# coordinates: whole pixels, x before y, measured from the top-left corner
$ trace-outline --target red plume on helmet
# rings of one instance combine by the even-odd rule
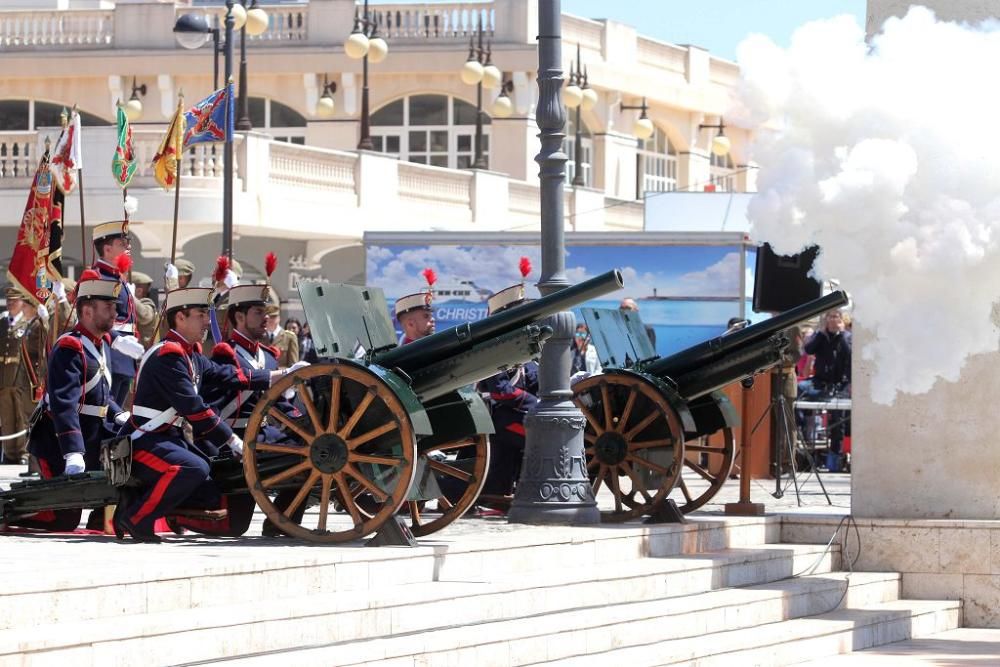
[[[217,283],[222,282],[230,268],[230,261],[228,256],[223,255],[218,257],[215,270],[213,276],[214,281]]]
[[[101,279],[100,274],[96,271],[92,269],[85,269],[81,274],[77,282],[81,282],[89,280],[97,280]]]
[[[531,273],[532,267],[530,259],[526,256],[521,256],[519,264],[519,268],[522,278],[526,278]]]
[[[126,275],[132,267],[132,259],[129,253],[125,252],[118,256],[115,261],[118,272],[122,275]]]
[[[433,268],[427,267],[421,272],[426,281],[429,287],[433,287],[433,286],[437,280],[437,275]]]
[[[265,272],[269,279],[277,267],[277,257],[274,252],[269,252],[265,258]]]

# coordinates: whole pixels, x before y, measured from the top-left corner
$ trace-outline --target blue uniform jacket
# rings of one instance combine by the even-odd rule
[[[122,335],[136,335],[136,317],[135,306],[132,296],[126,286],[125,278],[119,272],[116,267],[102,260],[97,260],[94,265],[94,269],[104,278],[116,279],[120,282],[121,288],[116,306],[117,314],[114,329]],[[134,376],[136,371],[135,360],[117,351],[111,350],[112,371],[114,374]]]
[[[281,354],[276,348],[253,341],[234,330],[226,343],[217,344],[212,350],[211,360],[217,364],[237,367],[248,377],[255,371],[261,370],[272,371],[278,370],[278,358]],[[246,428],[248,418],[253,411],[260,396],[260,391],[238,391],[220,384],[205,384],[201,392],[203,397],[213,410],[222,417],[233,430],[242,436]],[[302,417],[301,413],[290,402],[283,400],[275,405],[282,412],[292,418]],[[283,437],[281,432],[273,427],[266,426],[262,431],[265,440],[273,442]]]
[[[110,379],[101,373],[101,365],[107,363],[93,355],[110,352],[111,335],[94,338],[79,323],[74,329],[61,336],[50,353],[46,386],[46,410],[31,432],[29,449],[36,457],[48,460],[62,459],[66,453],[83,452],[88,469],[99,469],[99,443],[115,434],[113,418],[123,410],[110,397]],[[82,341],[87,338],[94,348],[90,349]],[[102,416],[99,411],[106,407],[106,413]]]
[[[244,373],[242,369],[214,363],[202,354],[200,343],[190,343],[172,329],[163,343],[150,349],[144,359],[137,379],[132,418],[133,424],[140,433],[133,436],[137,447],[147,443],[169,441],[179,444],[185,443],[182,431],[183,420],[190,423],[196,441],[206,442],[215,449],[224,444],[232,436],[232,430],[205,401],[199,393],[199,386],[221,386],[231,389],[264,389],[270,384],[270,372],[265,370]],[[173,419],[155,428],[147,429],[143,426],[156,419],[159,414],[171,409],[177,411]],[[204,452],[212,456],[218,451]]]
[[[522,371],[514,369],[499,373],[479,383],[479,391],[488,392],[490,397],[494,425],[497,430],[506,430],[522,436],[526,433],[523,424],[524,416],[537,404],[538,380],[538,365],[534,362],[528,362],[521,367]]]

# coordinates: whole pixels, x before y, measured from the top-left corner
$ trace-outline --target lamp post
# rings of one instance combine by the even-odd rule
[[[317,116],[324,118],[329,118],[333,116],[335,111],[335,101],[333,95],[337,89],[336,82],[330,82],[326,74],[324,76],[323,91],[317,103],[315,112]]]
[[[575,317],[571,311],[557,313],[545,321],[554,331],[542,350],[539,372],[539,401],[525,419],[526,430],[525,461],[508,518],[511,523],[546,524],[558,523],[590,524],[600,522],[600,517],[587,473],[583,437],[585,418],[573,402],[569,379],[572,361],[570,346],[575,328]],[[563,196],[566,156],[561,149],[564,138],[565,112],[560,100],[560,91],[563,81],[561,66],[561,4],[559,0],[538,2],[538,78],[539,96],[536,112],[541,149],[535,159],[539,164],[541,216],[541,277],[537,287],[544,296],[569,286],[565,271]]]
[[[627,105],[621,102],[620,107],[621,111],[628,110],[639,110],[640,114],[633,126],[632,130],[633,134],[638,140],[635,164],[636,164],[635,177],[635,198],[638,200],[643,199],[643,183],[644,179],[643,172],[643,163],[642,154],[637,150],[642,148],[641,143],[652,136],[655,131],[655,127],[647,115],[648,107],[644,96],[640,105]]]
[[[581,109],[590,111],[597,102],[597,93],[589,87],[587,71],[581,64],[581,52],[579,42],[577,45],[576,60],[570,64],[569,84],[563,93],[563,101],[566,106],[575,110],[574,137],[574,176],[572,182],[573,187],[586,185],[582,170]]]
[[[731,147],[731,143],[729,139],[725,134],[725,130],[724,119],[720,116],[718,124],[699,124],[699,130],[706,129],[717,129],[718,133],[713,139],[711,149],[714,154],[721,157],[729,153]]]
[[[233,230],[233,154],[232,131],[226,131],[223,154],[223,208],[222,253],[232,259]],[[218,52],[218,29],[212,30],[203,16],[186,14],[177,19],[174,29],[175,37],[181,46],[188,49],[195,49],[206,43],[210,34],[214,37],[216,48],[216,57]],[[246,12],[242,5],[232,0],[226,0],[226,11],[223,24],[224,79],[228,86],[232,81],[232,51],[233,31],[242,27],[246,20]],[[218,67],[216,61],[215,73],[217,78]],[[226,103],[234,103],[230,96]],[[217,79],[214,84],[217,90],[218,86]],[[226,118],[231,117],[227,109]]]
[[[362,150],[373,150],[373,145],[370,134],[369,93],[368,74],[369,59],[374,64],[382,62],[387,55],[388,45],[378,32],[378,21],[374,15],[369,13],[368,0],[364,0],[363,12],[359,15],[356,9],[354,20],[354,27],[344,46],[348,56],[354,59],[363,59],[362,103],[360,137],[357,149]]]
[[[488,41],[484,49],[483,42],[484,33],[481,19],[477,25],[476,34],[470,38],[468,58],[460,73],[461,78],[464,83],[477,86],[476,125],[474,145],[474,158],[471,167],[475,169],[488,169],[488,161],[483,152],[483,118],[484,112],[482,106],[483,87],[494,88],[502,84],[502,72],[491,62],[491,42]]]
[[[269,19],[265,11],[257,5],[257,0],[252,0],[249,10],[247,10],[247,0],[239,0],[246,14],[246,18],[240,30],[240,77],[238,99],[238,115],[235,125],[236,130],[247,131],[254,129],[249,116],[248,103],[248,82],[246,52],[246,41],[247,35],[256,36],[266,31]]]

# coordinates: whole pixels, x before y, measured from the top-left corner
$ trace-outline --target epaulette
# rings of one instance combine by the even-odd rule
[[[78,337],[70,335],[62,335],[57,341],[57,347],[65,348],[80,352],[84,351],[82,343]]]
[[[211,354],[212,358],[219,356],[224,357],[228,360],[231,360],[233,364],[239,366],[235,351],[229,344],[222,342],[216,344],[213,348]]]
[[[178,343],[173,341],[169,341],[162,344],[156,356],[163,356],[169,354],[177,354],[183,356],[185,356],[183,347]]]

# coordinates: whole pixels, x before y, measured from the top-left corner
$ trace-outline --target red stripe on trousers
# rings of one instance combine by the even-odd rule
[[[138,451],[133,456],[134,460],[158,472],[163,473],[153,490],[149,498],[131,518],[132,524],[137,524],[149,515],[161,501],[164,494],[180,470],[179,466],[171,465],[148,451]]]

